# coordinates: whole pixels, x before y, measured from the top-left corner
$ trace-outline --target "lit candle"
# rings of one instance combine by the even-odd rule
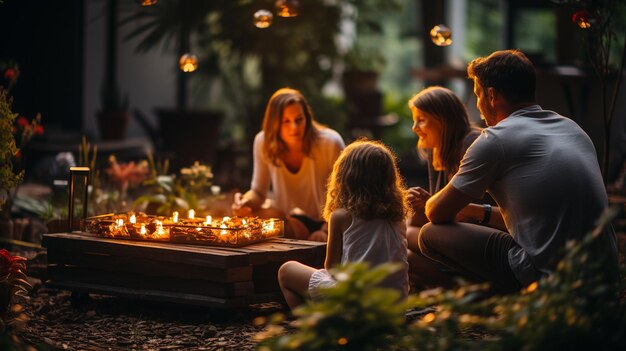
[[[178,222],[178,218],[179,214],[177,211],[174,211],[172,216],[172,220],[175,224],[176,223]]]
[[[204,224],[208,226],[210,226],[212,222],[212,216],[208,215],[206,216],[206,220]]]
[[[156,226],[156,231],[155,233],[160,236],[164,235],[165,234],[164,229],[162,223],[162,222],[157,220],[156,222],[157,228]],[[176,214],[178,213],[176,212],[175,212]]]
[[[221,232],[219,233],[222,235],[226,235],[228,233],[227,230],[224,230],[227,228],[226,224],[222,224],[221,223],[220,228],[222,228]]]
[[[188,218],[190,219],[194,219],[195,217],[195,211],[192,209],[190,209],[188,213]]]
[[[119,218],[121,219],[116,219],[116,224],[118,228],[122,227],[124,224],[124,223],[123,219]]]
[[[136,218],[135,214],[131,214],[131,215],[129,219],[130,223],[135,224],[136,222]]]
[[[147,231],[146,230],[145,225],[142,224],[140,230],[140,234],[142,235],[146,235]]]

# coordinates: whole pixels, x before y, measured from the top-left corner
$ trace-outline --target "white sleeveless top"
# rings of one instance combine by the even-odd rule
[[[402,298],[407,296],[409,291],[408,272],[406,228],[404,221],[394,222],[382,219],[364,220],[353,216],[352,223],[343,234],[343,251],[341,261],[342,265],[348,262],[367,262],[372,267],[389,262],[396,262],[401,264],[402,268],[382,282],[381,286],[399,290]],[[325,287],[334,285],[334,280],[324,268],[313,273],[309,283],[309,294],[314,300],[321,297],[317,292],[317,288],[321,286]]]
[[[403,265],[402,269],[392,276],[385,280],[383,286],[398,289],[405,297],[408,293],[408,270],[407,251],[406,228],[404,221],[394,222],[382,219],[366,220],[353,216],[352,224],[348,228],[343,235],[343,252],[341,262],[368,262],[372,267],[389,262],[397,262]]]
[[[277,167],[265,156],[262,150],[265,136],[263,131],[259,132],[255,138],[253,151],[254,167],[251,188],[263,201],[270,195],[269,189],[271,184],[273,206],[289,214],[296,208],[300,209],[307,217],[317,221],[323,221],[321,214],[326,198],[326,184],[335,162],[341,152],[345,147],[343,140],[337,132],[328,128],[320,129],[319,137],[313,145],[310,156],[304,157],[300,169],[295,173],[290,172],[280,161]]]

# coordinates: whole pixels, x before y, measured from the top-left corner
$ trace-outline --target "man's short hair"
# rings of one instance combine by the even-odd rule
[[[481,86],[485,89],[491,87],[500,93],[511,104],[535,101],[536,75],[534,67],[531,61],[519,50],[504,50],[494,52],[490,56],[476,58],[468,65],[467,72],[470,79],[477,79]]]

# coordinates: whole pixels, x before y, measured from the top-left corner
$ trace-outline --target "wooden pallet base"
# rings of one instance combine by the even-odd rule
[[[139,242],[101,238],[85,233],[58,233],[44,235],[43,244],[48,250],[48,286],[83,293],[98,293],[131,298],[192,304],[220,308],[239,308],[249,304],[282,300],[277,280],[277,271],[281,264],[289,260],[296,260],[315,267],[323,266],[326,245],[322,243],[281,238],[277,238],[239,248],[226,248],[155,242]]]

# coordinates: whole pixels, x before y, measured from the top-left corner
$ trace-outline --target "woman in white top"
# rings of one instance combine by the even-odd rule
[[[385,279],[381,285],[398,291],[401,298],[407,297],[408,289],[408,274],[406,230],[404,219],[411,212],[403,180],[399,173],[395,156],[387,147],[378,141],[359,140],[349,145],[336,162],[329,181],[329,193],[324,210],[324,217],[329,222],[329,232],[325,268],[318,270],[295,261],[289,261],[282,265],[278,273],[279,283],[287,304],[292,309],[302,303],[308,298],[316,299],[322,297],[318,288],[333,286],[336,282],[327,270],[350,262],[368,262],[372,267],[388,262],[400,263],[402,269]]]
[[[343,139],[337,132],[316,122],[309,104],[299,91],[288,88],[282,88],[275,92],[269,100],[264,117],[262,130],[256,135],[253,148],[254,166],[250,190],[243,195],[236,193],[233,208],[234,215],[255,215],[263,217],[278,217],[286,219],[286,235],[299,239],[326,240],[326,225],[321,215],[321,211],[326,199],[326,183],[335,161],[345,146]],[[270,196],[272,200],[267,207],[266,201]]]

